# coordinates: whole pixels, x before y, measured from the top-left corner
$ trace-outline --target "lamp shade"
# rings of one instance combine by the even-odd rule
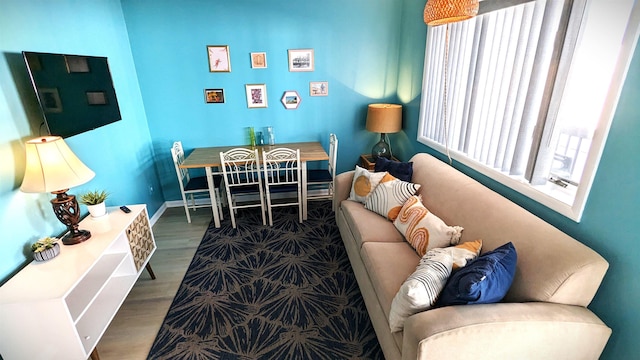
[[[394,133],[399,132],[402,128],[402,106],[395,104],[369,104],[366,123],[366,128],[368,131],[382,133]]]
[[[61,137],[57,136],[46,136],[37,138],[27,141],[25,146],[26,156],[26,168],[22,184],[20,190],[24,192],[31,193],[51,192],[63,190],[86,183],[94,177],[95,173],[77,158]]]
[[[479,0],[428,0],[424,9],[424,22],[429,26],[436,26],[454,22],[466,20],[477,15],[479,7]]]

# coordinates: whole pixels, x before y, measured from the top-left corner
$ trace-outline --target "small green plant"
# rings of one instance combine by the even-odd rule
[[[47,237],[40,239],[31,245],[31,248],[32,252],[40,252],[49,249],[53,248],[55,244],[58,240],[58,238],[52,237]]]
[[[88,191],[80,195],[80,203],[87,205],[94,205],[99,204],[105,201],[109,194],[104,190],[94,190],[92,191]]]

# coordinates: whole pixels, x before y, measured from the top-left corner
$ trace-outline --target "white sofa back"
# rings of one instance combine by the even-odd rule
[[[594,251],[505,198],[489,189],[445,163],[427,154],[416,154],[412,159],[414,171],[412,181],[422,185],[419,192],[427,209],[441,218],[449,225],[458,225],[464,227],[461,241],[483,239],[483,252],[494,249],[510,241],[515,245],[518,254],[517,271],[512,285],[504,301],[513,302],[541,301],[573,305],[586,306],[591,302],[608,268],[608,262]]]

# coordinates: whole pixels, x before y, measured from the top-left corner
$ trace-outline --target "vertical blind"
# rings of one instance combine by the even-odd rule
[[[494,10],[466,21],[429,28],[427,38],[423,102],[421,106],[421,134],[434,142],[461,153],[478,162],[512,176],[530,179],[537,161],[548,167],[548,161],[538,160],[538,148],[541,142],[545,123],[553,123],[553,119],[548,119],[550,99],[547,89],[555,81],[558,64],[558,51],[566,32],[562,25],[568,21],[569,1],[555,0],[537,0]],[[443,73],[446,68],[447,76]]]

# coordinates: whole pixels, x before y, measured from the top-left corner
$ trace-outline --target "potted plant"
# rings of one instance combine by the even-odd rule
[[[80,195],[80,203],[87,205],[90,215],[95,218],[103,216],[106,214],[106,208],[105,201],[109,194],[104,190],[91,190],[93,191],[88,191]]]
[[[39,261],[43,261],[51,259],[57,256],[60,252],[60,247],[58,241],[60,239],[53,237],[46,237],[40,239],[31,245],[31,248],[34,260]]]

